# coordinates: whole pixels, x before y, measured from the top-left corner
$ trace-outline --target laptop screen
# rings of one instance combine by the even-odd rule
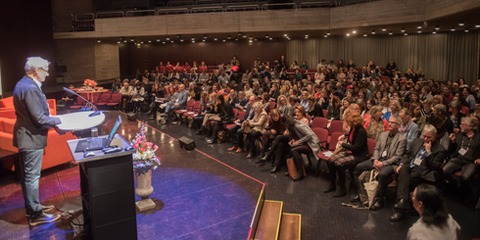
[[[111,141],[112,141],[114,136],[118,130],[122,122],[121,117],[120,115],[119,115],[113,127],[112,128],[108,137],[108,146],[109,146]]]

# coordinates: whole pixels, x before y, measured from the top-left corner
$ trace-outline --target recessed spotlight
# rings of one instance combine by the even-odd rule
[[[165,44],[167,42],[163,41],[162,44]]]
[[[327,38],[329,36],[326,34],[325,33],[324,38]]]
[[[433,31],[432,34],[437,34],[437,32],[435,31]]]
[[[176,35],[177,38],[180,38],[182,36],[180,35]]]
[[[101,43],[101,40],[99,39],[98,38],[97,43]]]
[[[439,25],[438,27],[437,25],[435,28],[436,31],[439,31],[440,29]]]
[[[116,42],[119,44],[121,44],[121,42],[119,41]]]
[[[384,32],[388,29],[385,28],[380,29]]]
[[[365,32],[365,34],[363,34],[363,37],[367,37],[368,36]]]
[[[457,25],[460,26],[461,26],[461,27],[465,25],[463,24],[465,23],[461,22]]]
[[[404,36],[407,36],[409,34],[406,32],[405,31]]]
[[[371,34],[373,35],[377,34],[375,32],[375,30],[372,30]]]
[[[160,42],[160,39],[156,39],[156,42]]]
[[[265,35],[265,39],[266,37],[267,39],[270,38],[269,35]]]
[[[330,32],[329,31],[325,34],[328,36],[330,36]]]
[[[418,24],[417,29],[422,29],[422,27],[423,26],[419,25]]]
[[[124,43],[127,43],[127,40],[124,40]]]
[[[346,33],[346,36],[349,37],[350,35],[350,33]]]
[[[455,28],[451,28],[450,31],[454,32],[455,30]]]
[[[205,35],[204,34],[203,39],[207,39],[207,35]]]
[[[241,37],[246,38],[248,36],[245,34]]]
[[[403,27],[401,30],[401,33],[405,33],[405,29]]]
[[[228,38],[226,39],[229,39],[230,41],[231,37],[230,35],[226,37]]]
[[[171,42],[173,45],[174,41],[174,40],[172,40]]]
[[[286,34],[284,34],[284,37],[288,37],[288,35]]]
[[[218,41],[218,38],[214,38],[214,41]]]
[[[469,31],[469,29],[465,29],[464,32],[468,33]]]
[[[203,39],[202,42],[205,42],[206,40],[207,39]]]
[[[308,39],[309,35],[305,35],[305,39]]]
[[[226,42],[226,40],[224,39],[221,41]]]
[[[392,31],[390,31],[389,34],[390,36],[393,35]]]
[[[240,39],[236,38],[235,37],[235,41],[238,41]]]
[[[141,43],[140,41],[140,44],[144,44],[143,40]]]
[[[417,33],[419,33],[419,34],[423,32],[420,30],[418,30]]]
[[[184,39],[180,39],[180,42],[184,42]]]
[[[254,41],[251,39],[250,38],[248,42],[251,43]]]
[[[254,41],[258,41],[257,37],[256,39],[255,37]]]
[[[273,40],[272,36],[271,38],[270,36],[269,40]]]
[[[353,29],[352,34],[356,34],[357,32],[358,31],[354,30]]]
[[[148,43],[151,43],[153,41],[149,40]]]
[[[480,24],[477,24],[476,26],[475,24],[475,28],[480,28]]]
[[[132,38],[129,40],[132,42],[134,42],[134,39]]]
[[[168,37],[167,36],[166,41],[170,41],[170,38]]]

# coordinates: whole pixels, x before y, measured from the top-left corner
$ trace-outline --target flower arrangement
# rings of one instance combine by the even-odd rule
[[[139,133],[138,132],[131,142],[133,147],[136,151],[133,155],[133,167],[136,174],[142,174],[146,172],[151,169],[154,170],[161,164],[159,158],[155,154],[155,152],[158,148],[158,146],[153,144],[153,143],[148,141],[145,135],[145,122],[142,122]]]
[[[85,87],[89,87],[94,88],[98,85],[97,84],[94,80],[89,79],[85,79],[84,83],[83,84]]]

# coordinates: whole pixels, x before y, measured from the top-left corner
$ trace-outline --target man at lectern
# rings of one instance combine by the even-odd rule
[[[38,189],[41,170],[43,153],[46,146],[48,130],[50,127],[61,123],[60,118],[50,116],[48,104],[45,96],[41,89],[41,85],[49,74],[48,72],[49,62],[41,57],[28,57],[25,66],[25,75],[16,85],[13,92],[14,104],[16,116],[16,122],[14,128],[13,144],[19,149],[19,163],[21,175],[21,182],[22,190],[26,211],[30,226],[35,226],[41,224],[57,221],[61,216],[58,214],[47,214],[46,212],[53,210],[55,208],[52,204],[48,206],[40,204]]]

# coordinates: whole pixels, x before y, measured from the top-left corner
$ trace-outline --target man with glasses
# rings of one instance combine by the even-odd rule
[[[427,183],[436,184],[440,180],[441,172],[441,168],[447,156],[445,148],[436,140],[437,130],[432,124],[426,124],[422,133],[422,137],[414,140],[410,148],[402,158],[399,165],[395,170],[398,174],[397,197],[397,203],[393,206],[395,214],[390,217],[390,221],[394,222],[399,221],[404,219],[406,210],[409,206],[409,193],[418,185],[422,183]]]
[[[399,122],[399,132],[406,137],[407,141],[407,150],[409,149],[414,139],[416,139],[418,135],[418,126],[412,119],[412,115],[411,113],[408,109],[404,108],[399,111],[398,115],[401,119],[401,122]]]
[[[356,166],[355,172],[359,174],[365,171],[376,169],[378,172],[378,185],[374,201],[370,207],[371,210],[377,210],[383,207],[385,201],[384,197],[388,185],[388,181],[395,172],[394,169],[406,151],[406,146],[407,142],[405,136],[399,133],[399,122],[402,120],[396,115],[390,117],[389,130],[381,133],[376,143],[372,157],[370,161],[363,161]]]
[[[450,141],[449,149],[453,152],[450,156],[450,160],[444,165],[443,172],[447,180],[454,186],[460,188],[462,194],[466,197],[465,200],[468,200],[469,191],[469,187],[472,183],[472,179],[476,171],[480,170],[480,151],[478,151],[480,144],[480,135],[477,131],[478,127],[478,120],[470,116],[462,118],[460,126],[461,133],[451,133],[449,137]],[[455,176],[456,171],[461,171],[461,176],[459,177]]]
[[[17,118],[14,127],[13,145],[19,149],[21,180],[22,191],[25,204],[27,217],[29,218],[29,225],[32,226],[56,221],[60,218],[60,214],[50,214],[44,213],[54,209],[53,205],[46,206],[40,204],[38,189],[41,170],[43,153],[47,142],[48,129],[62,122],[59,118],[50,116],[49,107],[46,98],[41,89],[42,84],[48,75],[48,61],[39,57],[29,57],[24,67],[26,75],[16,85],[13,92],[14,105]]]

